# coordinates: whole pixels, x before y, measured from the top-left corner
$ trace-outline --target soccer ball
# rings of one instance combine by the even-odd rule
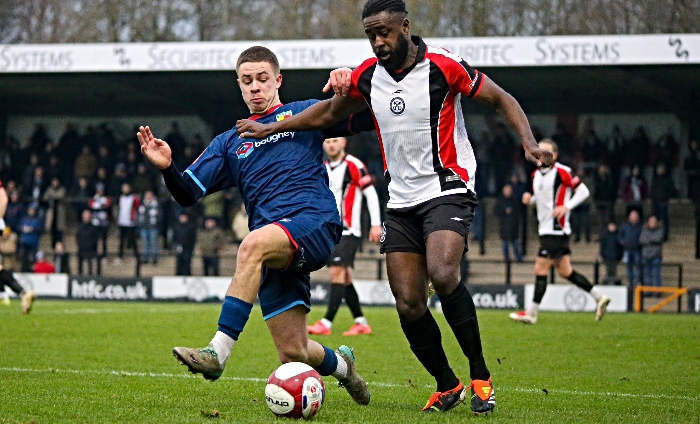
[[[325,388],[321,377],[316,370],[306,364],[298,362],[290,362],[282,365],[273,372],[268,379],[265,391],[265,397],[268,407],[275,415],[284,417],[310,419],[318,413],[322,406],[325,398]]]

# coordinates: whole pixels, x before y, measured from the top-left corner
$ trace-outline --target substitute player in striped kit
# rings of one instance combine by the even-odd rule
[[[330,268],[331,290],[327,312],[323,319],[308,327],[309,334],[330,335],[333,321],[343,299],[350,309],[354,319],[354,323],[349,330],[343,333],[344,337],[365,334],[371,334],[372,330],[362,312],[358,295],[352,280],[352,270],[356,253],[361,244],[361,214],[363,198],[367,198],[367,204],[371,225],[369,236],[369,242],[379,242],[382,229],[380,219],[380,211],[377,193],[372,183],[372,178],[363,162],[345,151],[347,141],[345,137],[327,138],[322,146],[329,159],[325,163],[329,178],[329,186],[334,195],[343,226],[343,231],[341,239],[327,263]]]

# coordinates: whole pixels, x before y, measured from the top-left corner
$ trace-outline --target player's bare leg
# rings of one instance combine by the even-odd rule
[[[357,403],[365,405],[370,402],[370,393],[364,380],[356,371],[354,363],[354,352],[346,346],[342,346],[335,352],[331,349],[313,340],[308,339],[306,328],[307,318],[306,307],[298,306],[281,313],[271,318],[266,321],[279,355],[281,362],[303,362],[313,367],[323,376],[331,375],[337,378],[341,386],[345,387],[348,392]]]
[[[294,248],[284,230],[278,226],[271,224],[255,230],[245,237],[239,248],[236,273],[227,291],[219,320],[219,329],[208,346],[202,349],[179,347],[173,348],[173,355],[193,373],[201,373],[205,378],[213,381],[219,378],[223,372],[225,364],[234,345],[248,320],[255,299],[258,293],[263,265],[275,269],[284,269],[294,253]]]

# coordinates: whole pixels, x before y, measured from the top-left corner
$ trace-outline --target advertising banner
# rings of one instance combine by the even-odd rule
[[[596,302],[592,296],[573,284],[549,284],[540,306],[540,311],[579,312],[594,312],[596,307]],[[602,293],[610,297],[611,301],[607,309],[608,312],[626,312],[628,309],[628,292],[627,287],[619,286],[601,286],[599,285],[595,288]],[[525,310],[531,305],[534,292],[534,284],[527,284],[525,287]]]
[[[688,312],[693,313],[700,314],[700,289],[692,289],[688,291]]]
[[[24,289],[33,291],[39,297],[51,297],[64,298],[68,297],[69,291],[68,278],[68,274],[45,274],[23,273],[14,273],[15,278]],[[18,297],[6,287],[5,291],[9,293],[11,297]]]
[[[167,300],[186,300],[198,302],[209,301],[223,301],[225,297],[226,292],[231,281],[231,277],[194,277],[172,276],[155,276],[152,281],[153,292],[152,293],[154,299]]]
[[[151,299],[152,284],[150,278],[115,278],[96,276],[70,276],[70,291],[69,296],[73,299],[88,299],[103,300],[126,301],[142,301]]]

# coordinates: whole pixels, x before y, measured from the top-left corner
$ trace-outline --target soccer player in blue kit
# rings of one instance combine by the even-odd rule
[[[191,371],[213,381],[220,377],[231,352],[250,315],[254,301],[258,296],[262,312],[282,362],[303,362],[313,367],[323,376],[334,375],[358,404],[368,404],[371,397],[366,383],[355,369],[353,350],[343,345],[336,351],[307,338],[307,314],[310,308],[310,272],[322,268],[341,236],[342,228],[333,194],[330,190],[327,173],[322,161],[324,139],[374,128],[369,114],[347,120],[322,131],[286,132],[271,135],[263,139],[239,138],[234,128],[216,137],[195,162],[181,174],[174,166],[170,147],[162,140],[155,138],[148,127],[140,127],[138,137],[142,152],[162,173],[167,186],[175,199],[182,206],[192,205],[201,197],[229,187],[236,187],[241,191],[249,217],[250,234],[243,239],[238,252],[236,273],[227,291],[218,322],[218,330],[208,346],[203,348],[174,347],[173,355]],[[281,104],[278,93],[282,80],[276,55],[267,48],[254,46],[241,53],[236,66],[238,82],[243,98],[251,113],[250,119],[265,123],[283,120],[315,104],[314,100]]]

